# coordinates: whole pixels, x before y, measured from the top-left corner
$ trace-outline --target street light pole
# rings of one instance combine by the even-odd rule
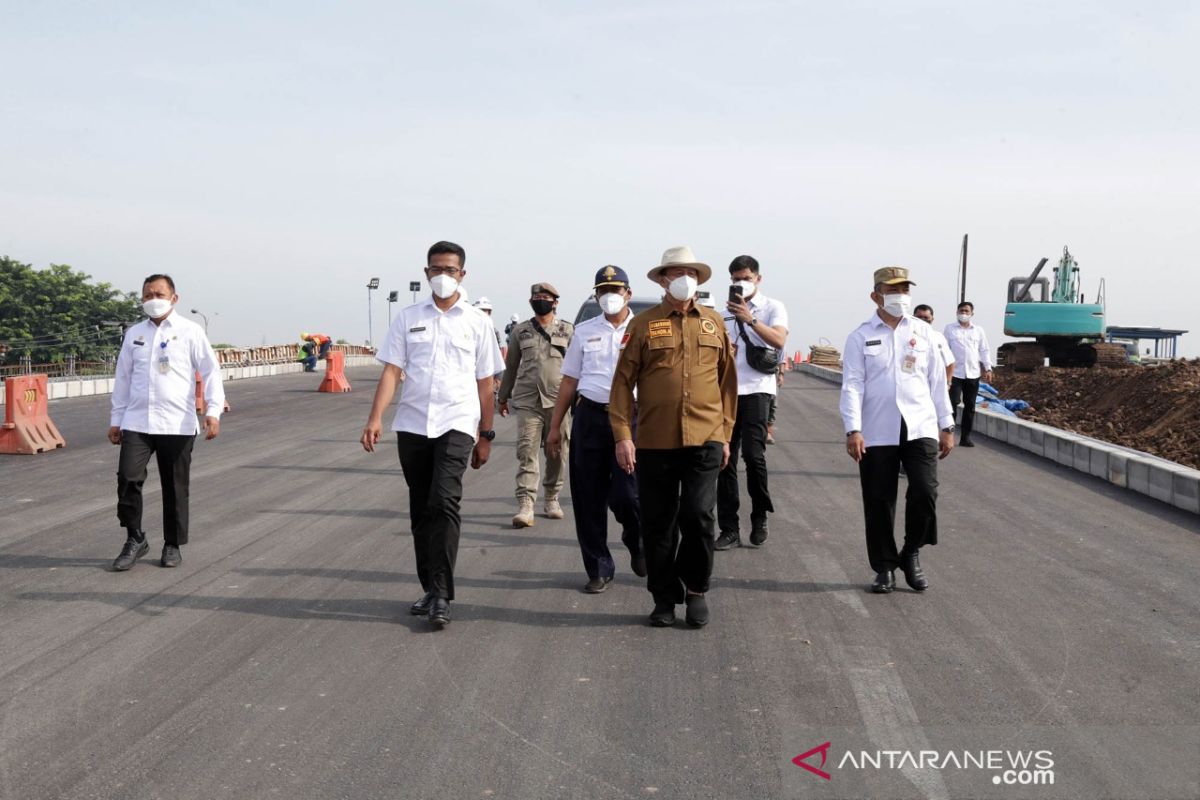
[[[208,316],[202,312],[197,309],[192,308],[190,312],[194,315],[198,315],[202,317],[206,337],[207,339],[208,333],[208,329],[209,323]],[[213,316],[218,316],[215,312]]]
[[[417,301],[417,294],[421,289],[421,283],[417,281],[412,281],[409,285],[409,289],[413,295],[413,304],[415,305]]]
[[[380,281],[378,277],[372,277],[367,285],[368,293],[368,318],[369,330],[368,345],[373,347],[373,330],[372,307],[372,292],[378,289]]]

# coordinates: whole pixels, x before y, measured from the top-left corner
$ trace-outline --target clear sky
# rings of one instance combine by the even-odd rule
[[[906,264],[942,323],[952,320],[960,237],[971,234],[968,294],[997,345],[1007,281],[1069,245],[1082,267],[1088,297],[1106,279],[1110,324],[1189,328],[1181,352],[1200,355],[1200,3],[1060,2],[596,2],[35,2],[0,0],[4,39],[0,62],[0,252],[37,266],[63,262],[132,291],[150,271],[173,273],[185,307],[210,313],[212,339],[244,345],[289,341],[304,329],[360,342],[367,338],[367,279],[377,276],[375,339],[383,337],[387,291],[420,279],[427,245],[445,237],[467,248],[467,289],[495,301],[499,325],[513,312],[528,316],[528,285],[540,279],[556,283],[568,318],[588,293],[595,269],[612,262],[629,270],[642,297],[659,294],[644,277],[668,246],[687,244],[717,271],[711,289],[724,296],[729,259],[748,252],[763,264],[763,291],[786,302],[792,322],[788,350],[805,350],[823,336],[837,344],[870,312],[870,274],[877,265]]]

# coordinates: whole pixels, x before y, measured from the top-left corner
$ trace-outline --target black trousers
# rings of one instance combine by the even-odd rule
[[[720,532],[738,533],[740,504],[737,462],[739,450],[745,463],[747,490],[751,500],[751,521],[765,520],[768,512],[774,511],[769,491],[766,452],[767,425],[774,396],[768,393],[757,393],[738,396],[736,420],[730,443],[730,456],[728,464],[718,475],[717,513]]]
[[[460,508],[464,475],[474,447],[473,437],[458,431],[450,431],[435,439],[407,432],[397,432],[397,442],[400,462],[409,493],[410,516],[418,577],[424,591],[448,600],[454,600],[453,572],[460,539]]]
[[[936,514],[938,443],[936,439],[924,438],[908,441],[906,427],[902,421],[899,445],[868,447],[859,465],[866,530],[867,551],[872,570],[878,573],[896,569],[900,564],[901,554],[916,553],[922,546],[937,544]],[[906,495],[904,547],[902,551],[897,551],[894,536],[894,525],[898,485],[898,471],[901,463],[906,471],[908,484]]]
[[[712,568],[715,536],[716,482],[723,450],[722,443],[713,441],[704,445],[665,450],[638,449],[636,471],[640,501],[643,542],[647,565],[647,586],[657,602],[680,603],[685,600],[685,589],[700,593],[708,591]]]
[[[960,424],[961,432],[960,439],[970,439],[976,412],[976,399],[980,382],[979,378],[972,379],[954,377],[951,382],[950,395],[952,408],[956,409],[960,401],[964,404]]]
[[[622,542],[633,556],[642,552],[640,515],[636,477],[628,474],[617,465],[612,431],[606,407],[582,398],[575,408],[571,430],[569,458],[569,477],[576,530],[586,574],[589,578],[614,577],[615,564],[607,543],[608,513],[609,508],[622,527]]]
[[[151,455],[155,455],[159,472],[163,499],[163,531],[165,544],[179,546],[188,543],[190,467],[195,436],[152,434],[122,430],[117,478],[118,488],[117,512],[120,526],[135,531],[142,531],[143,503],[143,486],[147,476],[147,466]]]

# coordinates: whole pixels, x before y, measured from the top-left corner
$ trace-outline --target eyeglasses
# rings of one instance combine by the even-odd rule
[[[460,268],[452,267],[436,267],[430,266],[426,268],[427,274],[435,276],[440,275],[444,275],[452,277],[456,277],[463,272]]]

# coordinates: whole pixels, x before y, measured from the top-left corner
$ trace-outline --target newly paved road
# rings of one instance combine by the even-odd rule
[[[766,547],[717,554],[709,628],[649,629],[650,600],[620,553],[618,582],[604,595],[586,596],[571,522],[540,520],[532,530],[512,530],[513,424],[503,420],[491,464],[467,477],[454,623],[438,634],[405,612],[417,595],[403,481],[391,446],[369,456],[356,444],[377,371],[352,369],[353,394],[317,395],[313,376],[293,375],[229,384],[233,408],[217,441],[195,446],[192,538],[181,569],[164,570],[149,558],[125,574],[106,571],[122,542],[114,507],[116,449],[106,443],[107,397],[59,401],[51,409],[70,449],[37,457],[0,457],[0,798],[515,798],[1200,797],[1200,541],[1197,518],[994,444],[954,452],[942,469],[941,544],[923,557],[933,585],[929,592],[869,596],[856,468],[844,455],[834,386],[793,374],[781,397],[779,444],[769,454],[778,509]],[[1007,759],[1039,749],[1053,764],[1053,786],[1005,786],[999,764],[981,770],[969,757]],[[791,759],[828,741],[827,781]],[[157,475],[151,471],[147,524],[157,556],[159,541]]]

